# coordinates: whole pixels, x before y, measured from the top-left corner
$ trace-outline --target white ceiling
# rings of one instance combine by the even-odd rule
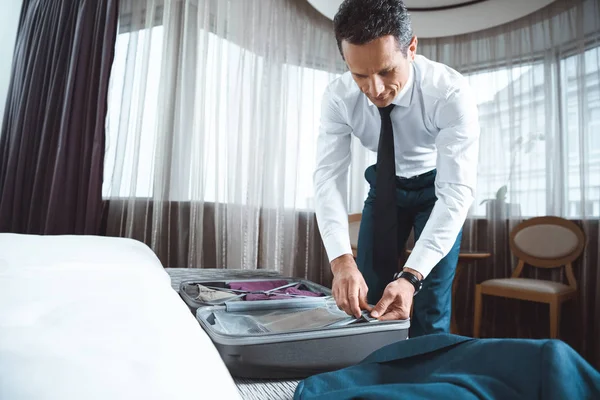
[[[503,24],[515,20],[531,13],[553,2],[555,0],[485,0],[477,2],[470,0],[404,0],[411,15],[415,35],[424,38],[442,37],[474,32]],[[343,0],[306,0],[316,9],[328,18],[332,19]],[[427,8],[434,8],[454,5],[459,7],[442,10],[422,11],[410,11],[410,7]]]
[[[404,2],[407,7],[429,8],[434,7],[441,7],[445,6],[458,5],[472,2],[472,0],[405,0]]]

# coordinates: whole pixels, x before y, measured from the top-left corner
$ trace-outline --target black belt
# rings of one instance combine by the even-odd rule
[[[400,180],[413,180],[425,177],[430,176],[436,173],[436,169],[434,169],[432,170],[422,174],[417,175],[410,177],[396,177]]]

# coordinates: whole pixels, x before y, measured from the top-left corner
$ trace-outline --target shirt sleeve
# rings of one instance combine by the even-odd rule
[[[330,261],[344,254],[352,254],[348,228],[347,196],[348,192],[348,171],[351,159],[351,140],[352,128],[347,124],[346,111],[332,91],[328,86],[323,96],[319,133],[317,143],[317,153],[316,168],[314,173],[315,201],[315,208],[317,220],[322,239]]]
[[[405,266],[420,272],[425,278],[443,257],[449,253],[465,221],[468,211],[472,204],[476,187],[480,129],[478,119],[477,103],[470,87],[465,83],[458,88],[452,90],[444,103],[440,105],[434,117],[437,125],[440,130],[436,139],[437,155],[437,173],[435,183],[435,190],[437,199],[429,218]]]

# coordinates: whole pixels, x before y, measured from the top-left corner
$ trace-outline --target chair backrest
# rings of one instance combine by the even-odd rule
[[[571,286],[576,286],[572,271],[572,262],[580,256],[585,246],[585,236],[582,230],[573,222],[560,217],[546,216],[532,218],[522,222],[513,229],[510,235],[510,247],[512,251],[519,260],[519,265],[513,274],[513,278],[520,274],[524,263],[537,267],[550,268],[567,266],[567,277]]]
[[[351,245],[355,248],[357,247],[358,241],[358,237],[362,215],[363,214],[360,213],[356,214],[350,214],[348,218],[349,224],[349,232]]]

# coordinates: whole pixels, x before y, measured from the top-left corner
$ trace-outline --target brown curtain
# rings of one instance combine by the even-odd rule
[[[105,144],[105,122],[109,76],[113,59],[118,17],[118,0],[24,0],[20,20],[12,69],[12,81],[9,89],[0,139],[0,231],[6,232],[40,234],[97,234],[100,229],[102,199],[101,195]]]
[[[150,245],[165,268],[214,268],[220,263],[225,265],[227,260],[218,260],[227,257],[227,252],[221,250],[217,245],[219,241],[215,218],[225,218],[224,213],[242,213],[232,206],[220,205],[208,202],[155,202],[150,199],[105,199],[102,234],[117,237],[127,236]],[[287,261],[278,272],[287,276],[301,277],[330,286],[332,281],[332,275],[326,253],[318,229],[314,212],[304,211],[287,217],[294,221],[285,221],[296,230],[292,233],[298,239],[292,253],[287,255]],[[277,210],[262,209],[257,211],[258,216],[259,246],[264,242],[270,240],[269,231],[263,227],[268,226],[269,220],[277,216]],[[199,244],[201,248],[195,248],[196,244],[193,239],[194,220],[193,216],[198,208],[202,209],[203,237]],[[268,263],[268,256],[262,249],[258,255],[258,269],[273,269]],[[153,225],[158,223],[166,226],[162,237],[157,239],[153,234]],[[200,253],[199,264],[191,263],[190,253]],[[246,265],[235,265],[231,268],[245,269]],[[157,203],[163,208],[156,211]],[[160,220],[155,219],[155,215],[160,215]]]

